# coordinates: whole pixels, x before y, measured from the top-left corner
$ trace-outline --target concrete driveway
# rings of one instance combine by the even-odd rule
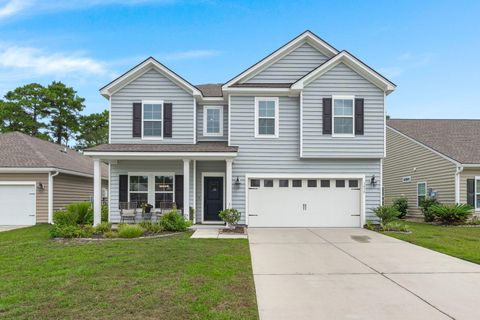
[[[5,225],[0,225],[0,232],[13,230],[21,228],[30,227],[28,226],[15,226],[7,225],[9,226]]]
[[[370,319],[400,319],[404,320],[411,319],[480,319],[480,266],[373,232],[364,229],[284,228],[249,228],[249,239],[258,304],[261,320],[274,319]]]

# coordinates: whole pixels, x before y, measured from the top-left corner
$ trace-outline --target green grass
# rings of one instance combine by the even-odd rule
[[[43,225],[0,233],[0,319],[235,319],[258,319],[248,240],[189,239],[190,233],[155,239],[93,242],[81,243],[75,241],[59,242],[48,239],[48,226]]]
[[[445,226],[433,225],[421,223],[407,222],[407,224],[412,233],[408,234],[394,233],[387,232],[384,234],[421,246],[479,264],[480,264],[480,227],[463,227]]]

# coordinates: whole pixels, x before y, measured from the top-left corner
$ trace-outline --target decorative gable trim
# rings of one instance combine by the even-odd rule
[[[145,60],[119,77],[100,89],[100,93],[107,99],[113,94],[147,72],[153,69],[157,71],[186,91],[194,96],[202,96],[201,92],[193,85],[152,57],[150,57]]]
[[[291,90],[302,90],[310,83],[318,78],[339,64],[343,63],[372,83],[384,91],[387,95],[394,91],[396,87],[395,84],[384,77],[348,52],[347,51],[343,51],[324,63],[300,79],[291,86]]]
[[[223,85],[222,89],[230,87],[238,82],[245,81],[260,73],[274,63],[290,53],[305,43],[307,43],[318,50],[329,58],[338,54],[338,50],[316,35],[312,32],[307,30],[289,42],[272,53],[249,68],[233,78]]]

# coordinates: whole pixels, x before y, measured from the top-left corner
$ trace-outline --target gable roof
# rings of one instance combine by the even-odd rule
[[[442,154],[451,159],[463,164],[480,164],[480,120],[440,119],[392,119],[387,121],[387,126],[392,129]]]
[[[150,57],[145,60],[134,67],[109,83],[100,89],[101,94],[105,97],[108,98],[114,93],[122,88],[148,71],[152,69],[156,70],[165,76],[173,82],[185,90],[195,96],[201,96],[201,92],[196,87],[173,71],[168,68],[164,65],[152,57]]]
[[[18,132],[0,134],[0,168],[32,168],[45,169],[45,168],[66,170],[74,174],[93,176],[93,169],[94,165],[92,159],[83,155],[76,151],[54,143],[34,137]],[[108,171],[107,165],[103,165],[102,170],[104,176]]]
[[[301,90],[311,82],[315,80],[336,66],[341,63],[345,64],[388,94],[390,93],[395,89],[396,85],[351,54],[348,51],[344,50],[328,60],[295,82],[291,87],[294,90]]]
[[[223,97],[222,84],[217,83],[215,84],[199,84],[195,86],[201,91],[201,92],[204,97]]]
[[[306,42],[330,58],[338,53],[338,50],[312,32],[307,30],[278,49],[266,57],[231,79],[224,84],[222,88],[229,87],[246,78],[248,78],[260,72],[272,64],[288,54],[304,43]]]

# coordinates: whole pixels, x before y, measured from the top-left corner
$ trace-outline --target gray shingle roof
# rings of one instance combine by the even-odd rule
[[[480,120],[469,120],[443,119],[439,120],[433,119],[392,119],[387,121],[388,126],[433,149],[463,164],[480,164]]]
[[[0,134],[0,168],[51,168],[67,170],[85,174],[93,175],[93,160],[89,157],[85,156],[74,150],[67,148],[66,150],[63,146],[18,132],[12,132],[10,133]],[[103,174],[107,173],[107,167],[104,165],[102,169]]]
[[[86,151],[109,152],[237,152],[239,147],[233,146],[227,146],[227,143],[223,142],[200,142],[196,144],[104,144],[86,150]]]
[[[196,85],[197,89],[199,89],[204,97],[222,97],[223,95],[222,88],[222,84],[218,83],[216,84],[202,84]]]

